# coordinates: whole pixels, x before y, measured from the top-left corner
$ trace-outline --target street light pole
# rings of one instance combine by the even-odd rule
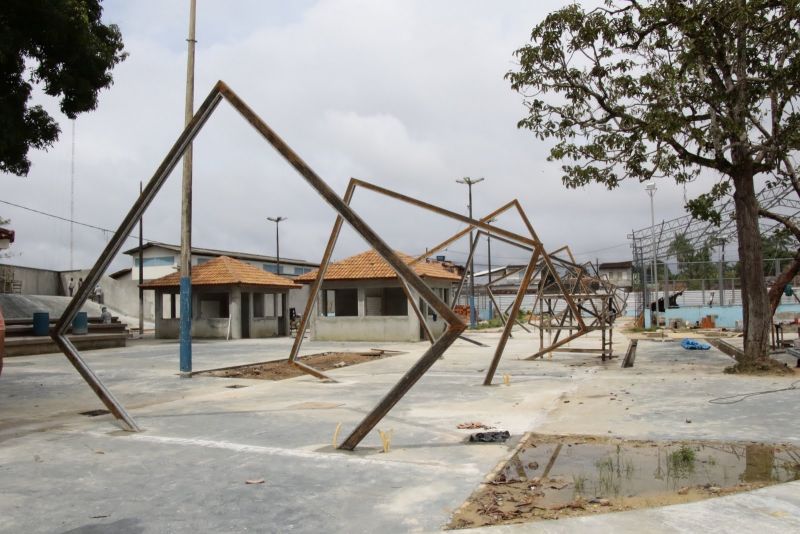
[[[646,185],[646,191],[650,197],[651,209],[651,241],[653,253],[652,264],[652,269],[654,288],[654,294],[655,310],[654,319],[658,312],[658,286],[657,263],[657,252],[655,232],[654,205],[654,196],[657,189],[655,182],[651,182]]]
[[[477,322],[476,318],[475,303],[474,280],[474,257],[470,262],[469,268],[470,272],[470,328],[475,328]],[[473,219],[472,206],[472,186],[484,180],[484,178],[472,179],[469,177],[463,177],[465,178],[455,180],[458,183],[468,185],[468,196],[469,202],[468,206],[470,219]],[[472,247],[473,241],[473,230],[470,228],[470,248]]]
[[[271,217],[268,217],[267,220],[276,223],[276,252],[277,274],[280,275],[281,273],[280,251],[279,244],[279,223],[289,218],[280,216],[275,218]]]

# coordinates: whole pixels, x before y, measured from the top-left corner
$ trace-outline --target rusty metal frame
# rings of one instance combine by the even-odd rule
[[[407,264],[411,267],[469,233],[471,228],[477,228],[483,232],[490,230],[495,235],[516,241],[520,241],[533,248],[542,246],[534,232],[531,239],[492,225],[488,222],[492,217],[514,207],[522,214],[522,208],[516,200],[510,202],[481,219],[473,219],[429,203],[363,180],[351,177],[342,200],[349,206],[357,189],[361,188],[446,217],[466,223],[467,227],[444,242],[437,245],[426,253],[415,258]],[[298,361],[299,354],[305,334],[308,328],[310,319],[332,257],[342,226],[342,218],[340,214],[334,222],[317,274],[310,288],[306,306],[306,311],[301,318],[289,357],[289,363],[304,372],[321,379],[334,380],[319,370]],[[401,283],[414,311],[418,318],[422,317],[410,290],[400,277]],[[425,321],[421,319],[426,335],[433,345],[433,337]],[[458,338],[480,346],[486,346],[459,333]],[[463,275],[454,302],[465,280]],[[420,294],[424,301],[435,308],[424,295]],[[471,254],[475,251],[476,239],[471,247]]]
[[[433,344],[343,442],[340,448],[353,449],[421,377],[467,326],[460,319],[424,282],[363,220],[345,201],[341,198],[235,93],[223,81],[218,81],[178,138],[122,222],[62,315],[52,335],[58,346],[102,401],[127,430],[139,431],[138,425],[90,369],[65,334],[69,325],[110,263],[124,244],[124,240],[140,217],[151,203],[182,156],[222,99],[227,100],[232,106],[305,180],[338,214],[337,219],[346,220],[395,271],[414,290],[431,306],[448,325],[443,335]],[[463,221],[471,224],[476,221],[459,216]],[[491,230],[499,231],[486,225]]]

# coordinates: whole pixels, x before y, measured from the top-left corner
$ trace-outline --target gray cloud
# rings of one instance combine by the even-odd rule
[[[515,197],[520,199],[548,248],[566,244],[589,258],[627,259],[626,233],[649,222],[649,202],[641,184],[627,184],[612,193],[595,186],[576,191],[561,186],[559,164],[546,161],[549,146],[514,126],[524,112],[520,97],[510,90],[502,75],[513,66],[512,51],[526,42],[532,26],[564,2],[377,2],[346,0],[314,2],[199,2],[196,101],[198,105],[218,78],[226,81],[340,193],[351,176],[373,181],[462,213],[466,212],[466,189],[454,181],[463,175],[487,177],[475,190],[475,214],[482,214]],[[75,218],[98,226],[116,228],[138,194],[139,180],[148,180],[182,128],[187,2],[106,1],[106,20],[120,25],[130,57],[115,70],[115,85],[101,96],[100,109],[77,120]],[[199,246],[267,253],[274,253],[274,227],[265,220],[267,216],[289,216],[282,226],[282,255],[313,260],[320,256],[335,214],[224,102],[195,143],[194,243]],[[5,177],[4,199],[67,217],[69,212],[70,125],[59,115],[64,132],[53,150],[33,153],[33,170],[28,178]],[[391,246],[417,253],[458,229],[458,225],[364,192],[354,202],[366,219],[385,235]],[[69,267],[69,225],[5,206],[1,214],[11,218],[18,235],[10,262],[60,269]],[[145,215],[145,238],[178,243],[180,167]],[[76,227],[76,266],[91,266],[109,236],[99,231]],[[664,183],[656,198],[658,218],[682,215],[683,189]],[[344,232],[335,256],[340,257],[363,250],[365,244],[351,232]],[[520,253],[497,247],[495,260],[519,260]],[[454,259],[462,259],[467,246],[461,242],[447,253]],[[708,180],[688,187],[689,196],[708,187]],[[55,103],[39,96],[57,116]],[[127,257],[116,260],[115,267],[128,266]]]

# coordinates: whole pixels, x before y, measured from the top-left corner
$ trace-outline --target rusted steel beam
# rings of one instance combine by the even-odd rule
[[[464,284],[468,274],[469,274],[469,267],[472,263],[472,259],[474,255],[478,241],[478,236],[475,236],[471,244],[466,262],[466,267],[460,281],[458,286],[452,298],[451,303],[451,308],[454,308],[457,304],[459,298],[463,289]]]
[[[458,337],[465,327],[464,323],[457,324],[451,324],[441,337],[431,346],[427,350],[375,407],[359,424],[338,448],[352,451],[378,423],[405,395]]]
[[[505,325],[503,332],[497,346],[492,360],[489,367],[484,381],[484,385],[491,385],[495,373],[498,366],[514,323],[513,321],[508,321]],[[539,252],[537,249],[533,254],[526,270],[511,312],[511,317],[516,317],[529,284],[539,258]]]
[[[312,314],[326,273],[331,260],[332,254],[338,239],[344,219],[338,213],[335,221],[318,270],[317,275],[309,290],[309,294],[306,305],[305,312],[301,318],[289,357],[290,362],[295,362],[299,352],[307,329],[311,314]],[[351,179],[344,194],[343,201],[349,205],[352,199],[355,188],[355,183]],[[308,373],[320,378],[332,380],[332,379],[320,371],[314,369],[314,371]],[[307,365],[302,365],[299,369],[306,371],[313,368]]]
[[[107,389],[81,357],[79,352],[65,335],[68,328],[77,313],[88,298],[140,218],[157,194],[193,140],[221,100],[218,82],[198,109],[194,117],[186,126],[138,197],[98,258],[82,284],[78,288],[62,314],[51,334],[53,340],[87,383],[127,430],[138,431],[139,428],[133,419]]]
[[[429,327],[426,320],[410,290],[407,286],[404,281],[400,280],[401,286],[406,296],[408,301],[412,308],[420,323],[420,325],[430,343],[433,344],[435,340],[434,336]]]
[[[220,90],[223,96],[256,131],[275,148],[278,152],[306,181],[332,207],[347,221],[350,225],[391,267],[401,277],[429,303],[447,323],[461,323],[460,319],[435,294],[415,272],[399,257],[394,252],[360,216],[338,196],[328,184],[322,180],[300,156],[296,153],[243,101],[229,88],[224,85]]]
[[[297,360],[290,359],[288,362],[291,365],[308,374],[324,380],[329,380],[333,382],[337,382],[336,381],[313,367],[305,364]]]
[[[531,239],[495,226],[481,220],[472,219],[466,216],[460,214],[390,190],[361,180],[356,179],[360,186],[396,199],[428,210],[433,212],[470,225],[474,227],[483,229],[489,231],[493,236],[498,235],[513,239],[517,239],[524,243],[534,247],[542,245],[538,238]],[[517,201],[511,201],[520,209]],[[534,231],[531,235],[535,235]]]
[[[124,430],[138,432],[141,430],[135,421],[96,375],[81,357],[78,351],[67,337],[63,335],[57,335],[52,338],[73,366],[118,421]]]
[[[446,248],[451,244],[468,234],[473,227],[471,224],[444,241],[432,247],[427,249],[425,253],[414,259],[411,263],[412,265],[419,262],[432,255]],[[488,222],[493,218],[503,213],[514,206],[513,200],[511,201],[480,219],[481,222]]]

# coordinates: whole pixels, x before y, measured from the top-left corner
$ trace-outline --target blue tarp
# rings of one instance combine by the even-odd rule
[[[708,350],[712,347],[710,345],[693,339],[686,338],[681,341],[681,345],[684,349],[689,350]]]

